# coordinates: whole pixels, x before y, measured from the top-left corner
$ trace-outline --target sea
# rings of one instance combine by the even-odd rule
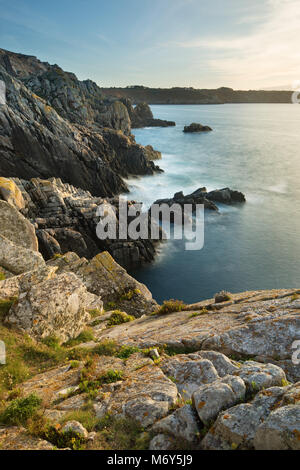
[[[300,286],[300,106],[291,104],[227,104],[223,105],[155,105],[151,107],[155,118],[176,121],[176,127],[133,129],[137,142],[143,145],[151,145],[162,152],[162,159],[156,162],[165,172],[160,174],[127,180],[130,190],[128,198],[143,202],[146,210],[157,198],[169,198],[179,191],[188,194],[203,186],[210,190],[227,187],[243,192],[248,200],[244,205],[234,206],[219,205],[220,213],[205,212],[205,236],[203,249],[196,251],[186,251],[185,240],[170,240],[160,245],[156,259],[153,263],[130,272],[136,279],[146,284],[158,302],[168,299],[179,299],[189,303],[209,298],[222,289],[231,292],[261,289],[293,288]],[[183,133],[183,127],[193,122],[211,126],[212,132],[195,134]]]

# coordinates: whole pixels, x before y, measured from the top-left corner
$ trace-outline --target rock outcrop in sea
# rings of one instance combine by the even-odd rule
[[[185,126],[183,132],[186,133],[196,133],[203,132],[212,131],[212,128],[208,126],[204,126],[198,123],[192,123],[191,125]]]
[[[155,119],[152,112],[150,107],[147,103],[143,102],[144,103],[139,103],[133,108],[130,102],[128,100],[124,101],[127,105],[127,107],[131,121],[132,128],[155,127],[172,127],[176,125],[175,121],[170,121],[158,119]]]

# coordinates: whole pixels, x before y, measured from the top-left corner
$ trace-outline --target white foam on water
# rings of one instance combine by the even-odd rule
[[[284,181],[281,182],[277,184],[264,188],[268,191],[281,194],[286,194],[287,192],[288,184]]]

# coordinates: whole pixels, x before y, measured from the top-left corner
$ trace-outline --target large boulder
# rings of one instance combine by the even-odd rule
[[[54,336],[58,337],[62,342],[66,341],[79,335],[84,328],[90,317],[88,310],[97,308],[101,311],[102,307],[102,303],[100,299],[87,291],[85,287],[75,274],[71,273],[64,273],[53,278],[32,286],[27,292],[22,293],[19,297],[18,301],[11,309],[5,321],[30,335],[38,339]]]
[[[172,435],[177,438],[182,439],[188,442],[192,443],[196,443],[199,439],[199,432],[200,430],[197,418],[192,406],[190,405],[184,405],[183,407],[178,409],[173,413],[161,420],[156,422],[152,428],[152,431],[156,433],[164,433]]]
[[[253,361],[246,361],[241,368],[234,372],[234,375],[239,376],[245,382],[247,390],[250,393],[257,392],[263,389],[268,388],[274,386],[280,386],[286,382],[286,376],[284,371],[279,367],[275,365],[271,364],[263,364]]]
[[[222,411],[244,400],[245,398],[246,389],[244,381],[238,377],[228,375],[210,384],[204,385],[197,389],[197,390],[193,395],[193,400],[194,406],[202,423],[206,425],[210,424],[218,415]]]
[[[300,405],[290,405],[278,409],[271,413],[265,421],[258,428],[254,437],[254,446],[256,450],[300,450]]]
[[[274,449],[277,444],[279,449],[283,448],[293,448],[300,433],[299,422],[299,384],[283,387],[273,387],[260,391],[255,397],[252,402],[240,404],[228,409],[220,414],[218,418],[205,437],[202,442],[202,448],[209,450],[252,449],[260,447],[264,449]],[[271,442],[274,431],[274,438],[278,441]],[[287,430],[286,440],[283,438]],[[292,427],[295,431],[293,438]],[[265,429],[265,436],[261,437]],[[270,423],[269,426],[264,423]],[[294,419],[292,416],[294,411]]]
[[[195,391],[202,385],[214,382],[220,377],[211,361],[199,357],[195,360],[187,355],[179,355],[164,361],[161,366],[165,374],[173,379],[176,384],[179,391],[184,398],[185,399],[190,399]]]
[[[119,265],[114,260],[108,252],[102,252],[89,261],[84,258],[79,258],[75,253],[68,253],[63,256],[49,261],[48,266],[58,266],[58,272],[73,272],[82,280],[88,291],[102,298],[103,302],[111,308],[117,308],[123,310],[127,313],[136,317],[140,317],[145,314],[150,314],[158,307],[157,303],[153,300],[152,295],[145,285],[141,284],[133,278]]]
[[[0,221],[1,219],[0,234],[5,237],[12,242],[17,245],[34,251],[38,251],[38,243],[34,228],[32,224],[14,207],[6,201],[0,200]]]
[[[55,276],[57,269],[56,267],[42,265],[42,266],[32,271],[26,272],[17,276],[13,276],[0,282],[0,297],[2,300],[6,299],[10,299],[14,297],[19,297],[20,294],[29,290],[32,286],[40,283],[46,280],[51,279]]]
[[[6,269],[10,272],[17,275],[25,272],[34,270],[45,266],[45,262],[41,254],[28,248],[15,244],[5,237],[0,234],[0,265]]]

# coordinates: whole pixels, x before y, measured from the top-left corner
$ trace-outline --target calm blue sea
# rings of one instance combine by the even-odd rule
[[[205,245],[201,251],[184,251],[184,241],[171,241],[163,244],[155,263],[131,273],[140,281],[146,284],[158,301],[170,298],[182,299],[186,302],[192,302],[211,297],[218,291],[223,289],[233,292],[254,289],[300,287],[300,106],[289,104],[233,104],[190,106],[180,105],[151,106],[155,117],[176,121],[176,128],[148,128],[134,131],[137,142],[145,145],[150,144],[163,153],[163,159],[157,163],[164,169],[166,173],[155,176],[129,180],[131,192],[129,197],[149,205],[158,198],[169,197],[181,190],[187,194],[205,185],[209,190],[228,186],[246,193],[247,203],[242,207],[222,207],[220,216],[207,212],[205,219]],[[195,135],[182,133],[183,126],[193,122],[198,122],[213,127],[213,132]]]

